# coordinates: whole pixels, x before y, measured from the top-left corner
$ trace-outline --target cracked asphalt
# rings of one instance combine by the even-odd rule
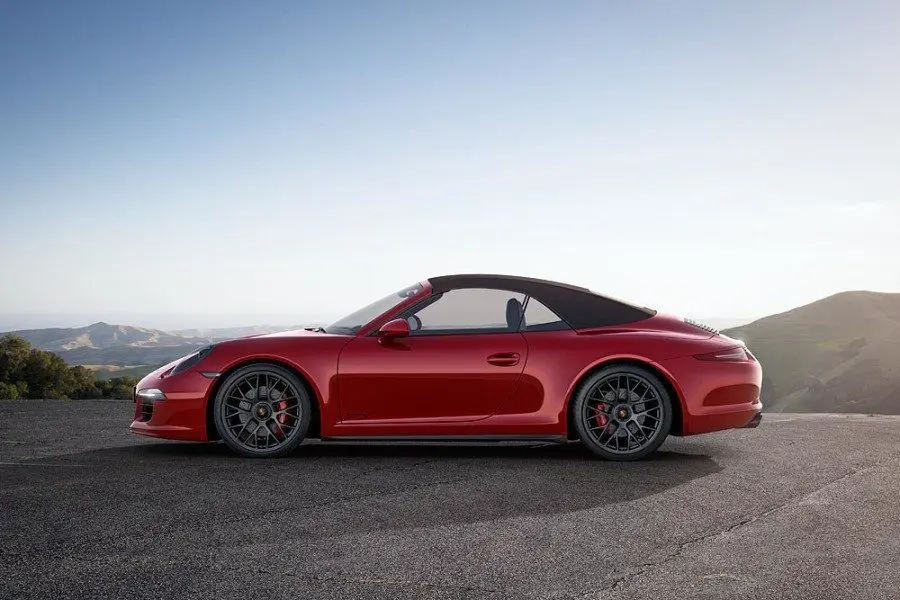
[[[675,598],[900,599],[900,417],[768,414],[759,429],[730,431],[690,438],[670,438],[650,460],[625,464],[597,461],[578,445],[441,446],[437,445],[303,445],[295,454],[280,460],[249,460],[231,456],[221,444],[189,444],[157,441],[128,433],[132,404],[118,401],[0,401],[0,598],[428,598],[527,599]]]

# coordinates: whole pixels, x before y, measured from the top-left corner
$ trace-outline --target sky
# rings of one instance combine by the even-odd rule
[[[429,276],[454,273],[508,273],[565,281],[667,312],[695,317],[750,318],[780,312],[844,290],[900,291],[900,2],[702,2],[686,1],[432,2],[24,1],[0,0],[0,316],[0,322],[76,326],[100,319],[137,325],[181,327],[328,320]]]

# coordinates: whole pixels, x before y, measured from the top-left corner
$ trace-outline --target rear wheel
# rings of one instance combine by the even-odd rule
[[[613,365],[602,369],[588,378],[579,388],[573,407],[574,421],[581,441],[594,453],[606,459],[621,461],[637,460],[646,456],[658,449],[668,435],[672,421],[672,400],[659,378],[645,369],[628,365]]]
[[[295,449],[303,440],[309,426],[311,411],[311,400],[306,388],[296,375],[283,367],[272,364],[253,364],[239,369],[227,377],[219,389],[215,399],[214,416],[216,427],[222,440],[234,451],[244,456],[261,458],[281,456]]]

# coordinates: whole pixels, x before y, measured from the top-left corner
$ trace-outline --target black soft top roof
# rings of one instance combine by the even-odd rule
[[[517,292],[533,297],[548,307],[570,326],[576,329],[625,324],[646,319],[654,315],[655,311],[633,305],[592,292],[585,288],[552,281],[507,275],[473,274],[464,274],[434,277],[428,280],[435,294],[458,288],[486,288],[499,289]]]

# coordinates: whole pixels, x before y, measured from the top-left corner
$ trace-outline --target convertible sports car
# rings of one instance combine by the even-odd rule
[[[390,295],[326,327],[223,341],[151,372],[135,387],[135,416],[130,428],[136,433],[175,440],[222,441],[239,454],[251,457],[283,456],[311,436],[328,440],[427,440],[431,441],[578,440],[603,459],[635,460],[655,451],[669,434],[686,435],[758,425],[761,418],[761,366],[744,344],[699,324],[602,296],[583,288],[537,279],[496,275],[457,275],[432,278]]]

